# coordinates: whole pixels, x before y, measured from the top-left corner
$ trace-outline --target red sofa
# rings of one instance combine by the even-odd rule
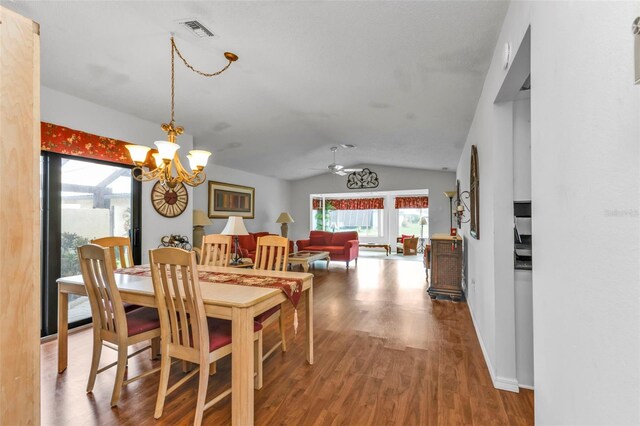
[[[239,248],[241,258],[250,258],[255,261],[256,250],[257,246],[257,239],[262,236],[275,235],[267,232],[259,232],[255,233],[249,233],[249,235],[242,235],[238,236]],[[293,253],[294,248],[293,241],[289,241],[289,252]],[[232,254],[233,252],[233,246],[232,248]]]
[[[359,245],[358,234],[356,231],[342,232],[311,231],[309,239],[305,240],[299,240],[296,242],[298,251],[306,250],[311,251],[329,251],[332,262],[333,260],[345,261],[348,270],[350,260],[355,260],[356,266],[359,252]]]

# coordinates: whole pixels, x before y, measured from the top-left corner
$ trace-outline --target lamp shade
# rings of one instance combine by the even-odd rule
[[[421,217],[420,222],[419,220],[419,225],[427,225],[428,223],[428,221],[426,217]]]
[[[148,152],[151,148],[145,146],[129,144],[130,145],[125,145],[129,152],[132,160],[136,163],[144,163]]]
[[[201,210],[194,210],[193,213],[193,226],[207,226],[212,224],[213,222],[210,220],[205,212]]]
[[[212,152],[201,150],[192,150],[187,157],[189,161],[191,170],[197,170],[202,169],[207,165],[208,159]]]
[[[294,221],[290,215],[290,214],[286,212],[282,212],[279,216],[276,221],[276,223],[294,223]]]
[[[159,152],[159,156],[164,160],[172,160],[176,152],[180,147],[178,144],[166,141],[157,141],[153,144],[155,144]]]
[[[455,191],[445,191],[447,192],[443,192],[443,195],[448,198],[451,199],[452,199],[456,196],[457,192]]]
[[[230,235],[234,236],[239,235],[247,235],[249,234],[243,222],[243,218],[238,216],[230,216],[227,223],[225,227],[221,233],[223,235]]]

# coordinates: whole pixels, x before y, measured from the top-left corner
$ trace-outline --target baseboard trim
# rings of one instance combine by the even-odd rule
[[[519,387],[523,389],[534,390],[534,386],[527,385],[523,384],[519,384]]]
[[[467,301],[467,306],[470,314],[477,338],[481,348],[486,365],[490,375],[493,385],[496,389],[519,393],[519,386],[517,380],[496,376],[481,335],[470,303]]]
[[[68,335],[72,335],[79,332],[92,328],[92,323],[88,323],[68,330]],[[40,343],[42,344],[57,340],[58,336],[58,334],[57,333],[46,336],[40,338]]]
[[[517,380],[501,377],[496,377],[493,383],[495,388],[516,393],[519,393],[519,386]]]

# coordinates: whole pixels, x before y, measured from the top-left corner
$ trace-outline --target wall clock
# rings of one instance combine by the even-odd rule
[[[162,216],[170,218],[176,217],[182,214],[185,210],[188,204],[188,193],[185,187],[182,183],[178,183],[173,190],[164,186],[159,182],[156,182],[151,192],[151,199],[154,209]]]

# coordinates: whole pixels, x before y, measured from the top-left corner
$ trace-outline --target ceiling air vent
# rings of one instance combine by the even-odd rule
[[[182,20],[178,22],[198,37],[201,38],[214,37],[214,33],[212,32],[196,19],[190,19],[186,20]]]

